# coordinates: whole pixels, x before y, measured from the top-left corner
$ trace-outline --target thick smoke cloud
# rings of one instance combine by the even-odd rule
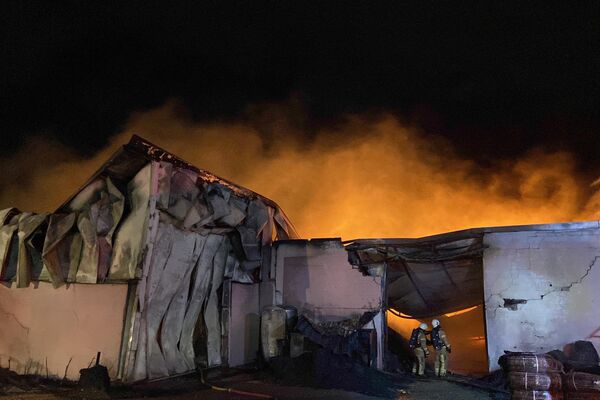
[[[80,186],[108,157],[135,132],[192,163],[273,199],[284,209],[304,237],[414,237],[471,227],[573,221],[600,218],[600,196],[590,184],[577,175],[574,160],[571,154],[530,150],[517,160],[505,160],[490,168],[483,168],[456,155],[450,142],[401,123],[391,115],[352,115],[332,127],[297,136],[299,114],[283,105],[255,106],[248,118],[235,122],[196,123],[185,117],[175,102],[170,102],[159,108],[132,115],[121,133],[112,138],[110,144],[88,159],[83,159],[72,150],[46,139],[39,138],[30,142],[15,156],[0,161],[3,173],[0,179],[0,207],[15,206],[23,210],[52,211]]]

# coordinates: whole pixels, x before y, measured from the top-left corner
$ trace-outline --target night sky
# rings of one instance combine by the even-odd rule
[[[249,104],[296,101],[305,112],[302,131],[309,141],[311,129],[331,124],[347,113],[390,112],[405,122],[451,139],[461,155],[482,163],[514,157],[534,147],[575,152],[581,170],[597,173],[600,167],[598,136],[600,95],[600,2],[563,2],[561,7],[542,2],[475,2],[419,1],[407,6],[404,2],[385,3],[365,2],[246,1],[237,3],[209,2],[147,2],[18,1],[2,3],[0,17],[0,129],[2,133],[1,157],[15,151],[27,137],[44,134],[89,155],[120,130],[131,112],[156,107],[175,97],[197,121],[245,119]]]

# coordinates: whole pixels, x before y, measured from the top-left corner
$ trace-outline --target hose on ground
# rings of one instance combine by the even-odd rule
[[[212,390],[225,392],[252,397],[266,399],[275,399],[273,396],[261,393],[251,392],[239,390],[231,388],[222,387],[213,385],[205,381],[204,376],[204,371],[200,368],[200,377],[202,384],[209,386]]]

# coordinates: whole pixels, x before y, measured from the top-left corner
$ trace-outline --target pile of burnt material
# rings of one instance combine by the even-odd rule
[[[367,327],[377,313],[366,313],[347,320],[329,321],[316,321],[303,314],[297,317],[294,309],[288,306],[278,307],[268,307],[263,311],[261,329],[263,356],[272,377],[279,383],[294,385],[347,390],[371,395],[387,397],[397,397],[397,391],[405,388],[413,379],[397,375],[386,374],[375,369],[377,358],[376,331]]]
[[[406,389],[409,383],[413,382],[413,379],[407,376],[387,374],[370,367],[359,360],[354,359],[346,355],[336,354],[329,350],[316,345],[315,349],[296,358],[284,357],[277,357],[269,360],[268,370],[276,383],[293,386],[304,386],[329,389],[338,389],[362,393],[368,395],[389,398],[396,398],[400,390]]]
[[[564,366],[566,371],[570,371],[585,372],[593,374],[600,375],[600,365],[599,367],[600,358],[593,344],[588,341],[577,341],[566,346],[565,345],[564,351],[558,350],[554,350],[548,353],[550,355],[560,361]]]
[[[563,363],[566,373],[562,376],[564,392],[564,398],[570,400],[584,400],[595,399],[600,400],[600,370],[598,353],[592,343],[588,341],[577,341],[564,347],[564,351],[555,350],[548,353]]]
[[[563,366],[560,362],[549,355],[544,354],[505,352],[506,354],[500,358],[499,363],[506,375],[511,394],[512,400],[535,400],[539,399],[550,400],[563,399],[561,370],[563,370]]]

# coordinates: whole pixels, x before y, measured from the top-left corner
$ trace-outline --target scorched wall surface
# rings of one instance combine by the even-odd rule
[[[578,340],[590,340],[600,352],[600,229],[568,229],[564,230],[487,233],[484,238],[486,248],[483,260],[489,366],[490,371],[499,368],[497,362],[504,350],[517,351],[545,352],[555,349],[563,349],[565,345]]]
[[[295,306],[301,314],[305,314],[317,321],[340,320],[362,314],[366,312],[380,309],[382,292],[380,277],[365,276],[348,262],[348,254],[339,240],[301,240],[276,243],[276,291],[281,298],[279,304]]]
[[[116,378],[128,285],[124,284],[105,284],[101,285],[73,284],[54,289],[51,283],[40,282],[25,288],[9,288],[0,284],[0,312],[2,319],[0,326],[0,367],[11,369],[21,374],[34,374],[62,379],[66,373],[66,378],[76,381],[79,377],[79,370],[87,367],[95,360],[97,351],[102,353],[101,363],[107,367],[111,378]]]

